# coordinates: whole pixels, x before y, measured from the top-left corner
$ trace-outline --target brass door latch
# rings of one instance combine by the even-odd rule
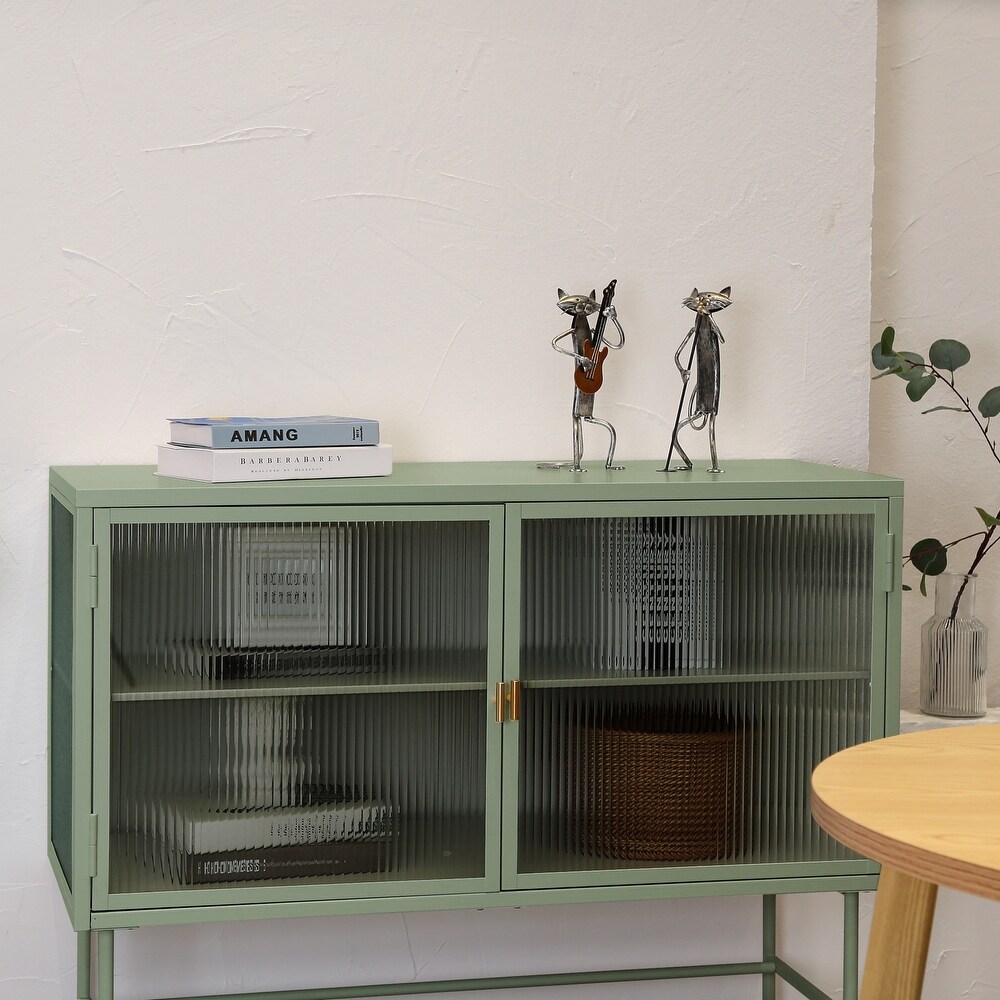
[[[519,721],[521,713],[521,680],[516,680],[509,682],[497,682],[494,696],[490,699],[494,704],[494,718],[497,723],[502,723],[506,721]]]

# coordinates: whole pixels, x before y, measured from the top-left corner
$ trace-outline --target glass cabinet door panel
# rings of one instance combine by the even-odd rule
[[[114,703],[112,712],[111,893],[242,884],[289,884],[299,881],[338,883],[483,877],[486,803],[485,730],[488,716],[485,691],[411,692],[295,697],[184,699]]]
[[[694,868],[744,866],[853,860],[811,821],[808,796],[811,771],[826,755],[870,737],[875,599],[875,511],[870,503],[842,504],[835,513],[805,501],[784,512],[704,513],[714,504],[690,505],[691,513],[634,516],[524,517],[520,526],[521,569],[519,674],[523,687],[518,739],[517,875],[550,877],[564,874],[566,885],[598,884],[603,876],[627,882],[629,869]]]
[[[123,515],[109,526],[109,676],[107,905],[135,893],[264,888],[294,899],[296,886],[320,886],[330,897],[487,887],[498,878],[497,862],[486,857],[490,824],[497,825],[499,769],[486,764],[501,748],[488,699],[500,677],[500,508],[392,509],[396,519],[242,521],[238,512],[213,522],[157,521]]]
[[[818,829],[809,812],[809,780],[813,768],[829,754],[867,738],[869,722],[869,685],[866,680],[752,682],[532,688],[524,695],[520,733],[522,772],[519,807],[518,872],[581,872],[668,867],[838,860],[855,857]]]
[[[483,521],[409,521],[405,522],[122,524],[112,525],[112,619],[113,693],[126,697],[167,690],[229,688],[242,685],[383,684],[433,681],[486,681],[488,524]]]
[[[524,681],[648,677],[674,677],[870,671],[874,515],[817,513],[732,516],[666,516],[546,519],[524,520],[522,530],[521,676]]]

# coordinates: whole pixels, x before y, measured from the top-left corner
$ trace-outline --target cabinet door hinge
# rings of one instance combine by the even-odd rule
[[[89,584],[89,598],[91,608],[96,608],[98,604],[98,566],[99,568],[98,547],[93,544],[90,549]]]
[[[89,874],[92,878],[97,875],[98,859],[98,816],[92,813],[89,817]]]
[[[886,538],[885,584],[885,589],[887,593],[893,592],[896,588],[897,564],[897,558],[896,547],[897,535],[889,533]]]

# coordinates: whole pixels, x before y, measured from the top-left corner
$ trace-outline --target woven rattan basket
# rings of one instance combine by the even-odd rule
[[[583,846],[594,854],[615,858],[666,861],[688,861],[722,859],[735,853],[739,845],[741,741],[737,729],[712,726],[705,731],[674,732],[625,727],[595,727],[578,731],[577,812]]]

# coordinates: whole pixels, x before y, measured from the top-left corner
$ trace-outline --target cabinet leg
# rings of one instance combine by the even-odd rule
[[[844,892],[844,934],[843,957],[843,1000],[858,1000],[859,968],[859,892]]]
[[[91,932],[87,930],[78,932],[77,937],[77,1000],[91,1000]]]
[[[114,988],[114,930],[97,930],[97,937],[98,1000],[113,1000]]]
[[[777,897],[773,895],[764,895],[763,899],[762,942],[762,960],[766,963],[770,963],[773,971],[762,973],[762,1000],[776,1000],[776,974],[774,970],[777,958],[776,937],[776,905]]]

